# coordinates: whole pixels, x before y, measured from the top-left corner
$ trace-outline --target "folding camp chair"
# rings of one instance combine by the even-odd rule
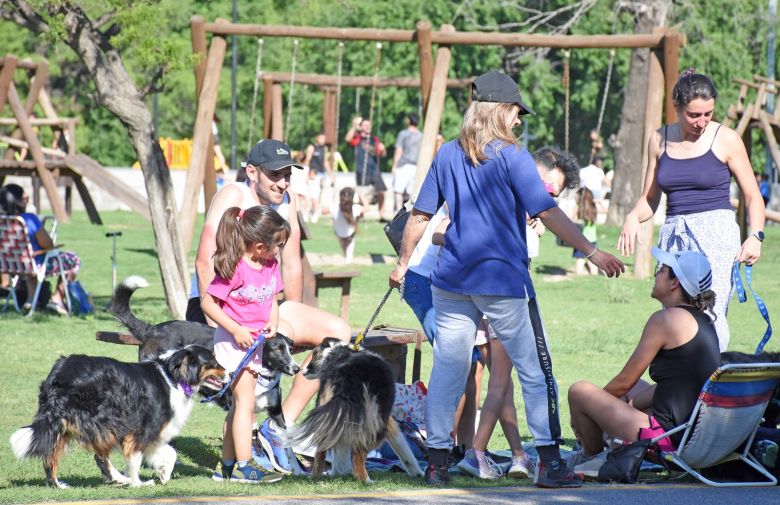
[[[31,316],[35,311],[43,283],[46,277],[46,265],[50,257],[54,258],[59,264],[59,275],[62,280],[66,297],[67,307],[69,314],[72,309],[67,279],[60,254],[60,250],[56,247],[46,251],[33,252],[26,226],[25,220],[21,216],[0,215],[0,273],[5,273],[11,276],[11,284],[4,309],[7,310],[12,300],[16,310],[21,313],[21,308],[16,295],[16,287],[21,276],[26,275],[36,276],[37,284],[32,302],[32,306],[27,316]],[[35,261],[35,256],[44,255],[43,263],[39,265]]]
[[[662,454],[664,460],[672,462],[704,483],[715,487],[738,486],[771,486],[777,484],[777,479],[762,466],[749,452],[755,434],[761,422],[767,405],[771,400],[780,381],[780,363],[759,363],[755,364],[731,364],[722,366],[715,371],[703,387],[693,411],[687,422],[653,439],[654,443],[675,433],[684,432],[677,451]],[[765,477],[767,481],[737,482],[714,481],[705,477],[698,471],[718,464],[739,459]],[[735,452],[744,444],[742,452]]]

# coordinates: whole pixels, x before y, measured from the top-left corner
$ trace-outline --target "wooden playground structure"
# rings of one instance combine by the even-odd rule
[[[749,157],[752,149],[752,130],[757,127],[761,132],[775,166],[780,168],[780,150],[778,146],[777,137],[780,132],[780,107],[775,108],[774,112],[770,113],[767,108],[767,99],[770,94],[777,95],[780,88],[780,81],[772,80],[759,75],[754,75],[752,81],[736,78],[732,80],[741,86],[736,103],[729,107],[723,124],[728,127],[733,127],[742,138]],[[744,200],[740,198],[737,210],[743,241],[747,238],[747,211]],[[766,208],[766,219],[776,222],[780,222],[780,213]],[[752,102],[748,96],[753,96]]]
[[[304,82],[322,87],[325,94],[323,109],[325,135],[333,141],[339,135],[337,123],[338,103],[334,87],[351,85],[390,86],[419,86],[423,112],[423,139],[420,147],[415,184],[415,193],[419,188],[433,158],[448,86],[468,86],[470,79],[449,79],[449,73],[452,47],[462,45],[488,45],[559,48],[568,50],[582,48],[650,48],[650,58],[646,99],[645,146],[650,133],[660,126],[664,112],[666,121],[675,121],[676,115],[671,98],[671,91],[678,76],[679,49],[685,44],[684,36],[675,29],[661,29],[651,34],[635,35],[550,35],[486,32],[457,32],[452,25],[443,25],[435,32],[428,21],[417,22],[415,30],[319,27],[246,24],[238,24],[219,19],[214,22],[205,22],[201,16],[192,16],[191,23],[193,53],[199,57],[195,70],[197,110],[193,136],[193,150],[179,217],[184,243],[189,244],[193,236],[198,196],[202,185],[206,202],[210,202],[216,189],[213,167],[213,141],[211,126],[214,118],[219,81],[227,46],[227,37],[233,35],[259,37],[288,37],[345,41],[374,41],[380,43],[408,43],[417,45],[419,60],[419,78],[398,78],[321,76],[263,73],[260,77],[263,83],[263,137],[283,140],[283,111],[282,82]],[[650,274],[652,261],[649,250],[637,252],[635,273],[642,278]],[[652,234],[652,228],[645,227],[642,234]]]
[[[36,63],[28,60],[20,60],[11,55],[0,58],[0,127],[14,127],[10,135],[0,135],[0,143],[7,145],[6,152],[0,162],[0,186],[8,175],[31,177],[35,204],[39,206],[38,187],[43,186],[53,212],[59,222],[68,222],[70,209],[71,185],[75,185],[92,223],[103,224],[84,180],[88,179],[136,212],[149,219],[149,210],[146,198],[134,192],[91,157],[77,153],[76,132],[77,118],[59,117],[52,105],[45,87],[48,76],[48,64],[45,60]],[[50,127],[62,138],[58,148],[43,147],[37,131],[38,127]],[[23,104],[14,80],[16,70],[24,71],[29,81],[28,94]],[[14,117],[2,117],[3,108],[7,102]],[[60,198],[59,186],[65,186],[65,202]],[[36,104],[45,116],[41,118],[35,117]],[[31,160],[21,154],[29,154]]]

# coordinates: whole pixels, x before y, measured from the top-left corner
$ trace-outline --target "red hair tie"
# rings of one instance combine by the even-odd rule
[[[240,209],[238,215],[238,219],[243,218],[244,214],[244,209]]]

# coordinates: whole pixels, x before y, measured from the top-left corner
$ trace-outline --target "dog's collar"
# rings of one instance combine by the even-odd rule
[[[267,390],[271,389],[275,387],[279,384],[281,377],[280,373],[270,371],[264,368],[258,373],[257,382],[258,386]]]
[[[194,393],[193,387],[190,385],[180,380],[178,384],[181,389],[185,395],[186,397],[191,398]]]

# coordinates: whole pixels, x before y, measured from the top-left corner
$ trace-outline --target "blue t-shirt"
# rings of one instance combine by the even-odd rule
[[[23,213],[20,215],[24,220],[27,227],[28,236],[34,253],[42,249],[39,244],[36,237],[37,232],[43,225],[37,215],[30,213]],[[37,255],[35,258],[36,263],[41,264],[44,258],[44,255]]]
[[[432,215],[447,201],[451,223],[447,229],[437,265],[431,277],[432,284],[440,289],[463,294],[534,298],[535,294],[528,270],[529,263],[526,239],[526,212],[533,217],[557,204],[547,192],[536,169],[535,163],[528,151],[514,145],[503,145],[497,141],[487,146],[485,152],[487,159],[476,167],[467,157],[457,140],[446,143],[437,153],[415,203],[415,209]]]

